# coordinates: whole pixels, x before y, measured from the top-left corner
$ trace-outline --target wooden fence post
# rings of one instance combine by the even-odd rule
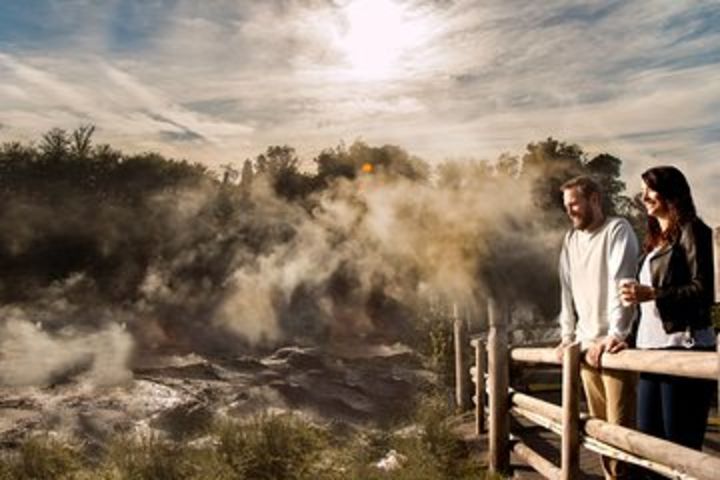
[[[718,334],[716,338],[716,348],[718,353],[717,357],[717,380],[718,400],[718,411],[720,411],[720,334]]]
[[[716,227],[714,230],[714,238],[713,242],[714,248],[714,268],[715,302],[720,304],[720,227]]]
[[[453,316],[454,320],[453,324],[454,340],[455,367],[456,406],[461,412],[468,409],[468,385],[469,381],[468,376],[469,372],[465,360],[464,350],[467,348],[467,329],[465,323],[458,314],[457,305],[453,305]]]
[[[572,480],[580,477],[579,462],[580,436],[579,428],[580,418],[580,342],[575,342],[563,348],[562,383],[562,423],[563,433],[561,441],[561,480]]]
[[[474,341],[475,353],[475,409],[476,433],[478,436],[485,432],[485,373],[485,345],[482,340],[478,338]]]
[[[490,327],[488,340],[489,414],[489,457],[488,461],[490,473],[506,473],[509,469],[509,375],[507,326],[503,311],[491,297],[488,301],[488,311]]]
[[[720,304],[720,227],[716,227],[714,230],[713,241],[714,268],[715,302]],[[718,355],[718,407],[720,410],[720,333],[716,340]]]
[[[713,240],[714,272],[714,280],[715,290],[714,297],[716,303],[720,303],[720,227],[716,227],[714,230]],[[717,387],[718,391],[718,407],[720,410],[720,334],[716,337],[716,342],[718,354],[718,383]]]

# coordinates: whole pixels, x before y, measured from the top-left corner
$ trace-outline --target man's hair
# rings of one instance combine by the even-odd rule
[[[599,184],[589,176],[581,175],[570,179],[561,185],[560,190],[562,192],[572,189],[577,189],[585,198],[589,198],[593,193],[598,194],[599,197],[602,197],[602,192]]]

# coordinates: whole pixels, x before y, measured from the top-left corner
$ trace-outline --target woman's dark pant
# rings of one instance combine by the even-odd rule
[[[715,383],[709,380],[695,379],[666,375],[641,373],[638,387],[637,422],[639,431],[658,437],[698,450],[702,447],[707,420]]]
[[[637,422],[638,430],[651,435],[668,440],[700,451],[702,445],[715,383],[711,381],[658,374],[641,373],[638,385],[637,408]],[[640,469],[638,478],[651,479],[660,479],[665,478],[653,472]]]

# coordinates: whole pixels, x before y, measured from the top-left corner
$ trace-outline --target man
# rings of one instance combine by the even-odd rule
[[[637,238],[631,226],[625,219],[606,216],[603,211],[601,194],[598,184],[588,177],[582,176],[567,181],[561,188],[565,210],[573,225],[565,236],[559,263],[561,286],[561,309],[560,318],[562,341],[557,350],[558,356],[562,356],[562,347],[575,340],[580,341],[589,365],[582,365],[581,374],[590,414],[611,423],[634,427],[636,376],[631,372],[600,369],[601,356],[605,353],[615,353],[627,347],[626,341],[631,331],[634,318],[634,308],[623,306],[619,297],[617,283],[621,278],[634,278],[639,250]],[[601,460],[606,479],[627,478],[627,465],[603,456]]]

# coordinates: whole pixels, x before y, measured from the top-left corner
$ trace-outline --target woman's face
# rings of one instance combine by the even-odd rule
[[[642,195],[641,199],[648,215],[656,217],[664,217],[668,212],[667,205],[659,193],[652,189],[643,181],[641,186],[642,190]]]

